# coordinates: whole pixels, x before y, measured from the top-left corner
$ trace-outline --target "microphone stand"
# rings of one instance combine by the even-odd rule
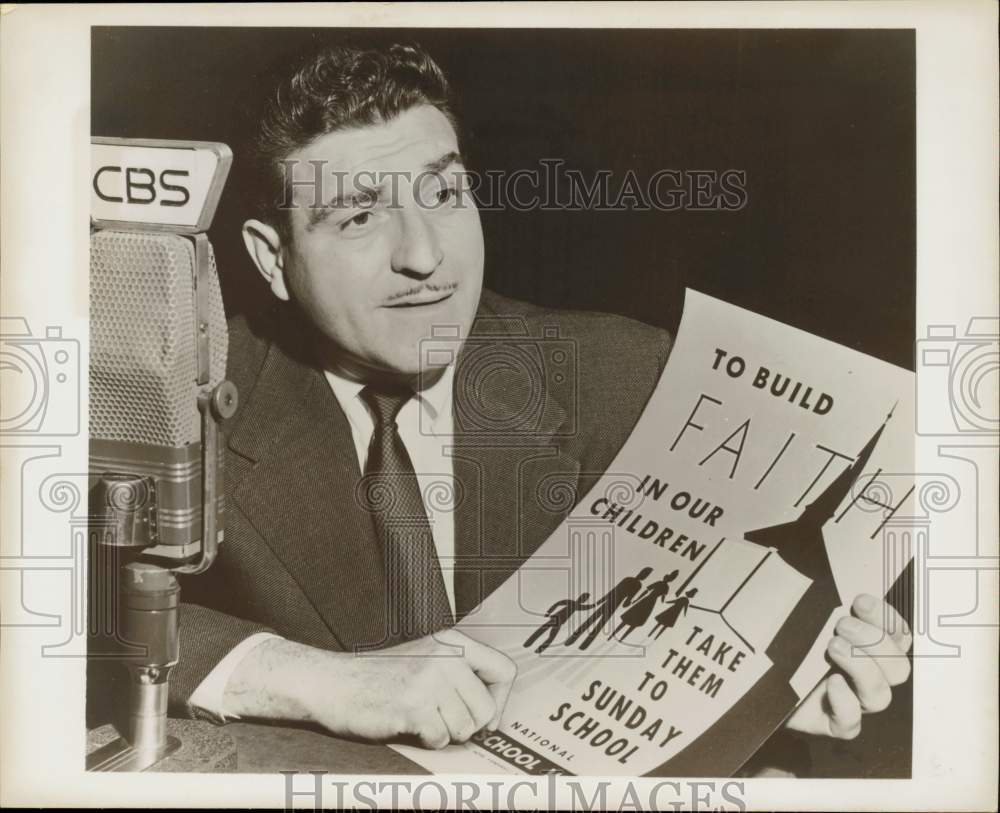
[[[202,428],[202,545],[197,561],[171,568],[147,561],[135,560],[123,566],[120,573],[123,608],[121,628],[124,641],[140,649],[137,655],[125,657],[130,677],[129,710],[126,735],[87,755],[86,768],[92,771],[144,771],[178,751],[182,741],[168,733],[169,672],[179,661],[178,613],[180,589],[175,573],[195,574],[206,571],[218,552],[219,437],[218,422],[235,414],[238,393],[230,381],[222,381],[212,390],[198,397]],[[108,543],[118,548],[145,549],[153,544],[156,520],[156,483],[152,477],[109,472],[102,474],[92,494],[95,518],[111,531]]]

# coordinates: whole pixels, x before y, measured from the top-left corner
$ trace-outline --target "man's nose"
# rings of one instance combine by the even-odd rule
[[[399,238],[392,257],[392,267],[395,272],[423,278],[430,276],[443,261],[443,252],[435,229],[429,220],[428,213],[421,211],[419,206],[406,206],[401,212]]]

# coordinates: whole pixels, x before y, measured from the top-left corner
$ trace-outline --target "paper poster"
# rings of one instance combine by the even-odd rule
[[[913,380],[908,371],[688,289],[681,325],[669,361],[635,429],[607,472],[522,568],[458,625],[464,633],[511,656],[519,670],[500,729],[436,752],[401,745],[405,755],[434,772],[605,775],[727,775],[738,769],[828,671],[823,652],[833,625],[858,593],[885,594],[910,558],[910,538],[902,526],[913,491],[889,501],[878,477],[913,471]]]

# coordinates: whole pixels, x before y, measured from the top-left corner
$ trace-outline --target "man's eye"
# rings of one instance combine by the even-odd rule
[[[341,230],[354,226],[363,226],[367,224],[372,216],[372,212],[368,211],[365,211],[358,214],[341,224]]]
[[[452,187],[447,187],[436,193],[437,201],[442,204],[456,197],[457,193],[456,189]]]

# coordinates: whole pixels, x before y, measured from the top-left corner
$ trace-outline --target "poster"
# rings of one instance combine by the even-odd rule
[[[885,594],[911,557],[909,537],[895,533],[893,519],[906,516],[912,488],[890,503],[878,481],[882,471],[912,471],[913,439],[912,373],[688,289],[680,330],[663,374],[631,436],[607,472],[524,566],[460,624],[458,629],[514,658],[519,672],[500,728],[437,752],[399,746],[409,758],[436,772],[509,772],[599,775],[724,775],[736,771],[828,671],[823,651],[834,624],[858,593]]]

